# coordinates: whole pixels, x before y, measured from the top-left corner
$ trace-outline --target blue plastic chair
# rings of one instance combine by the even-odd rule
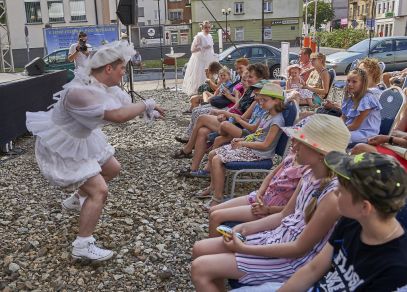
[[[396,87],[390,87],[382,92],[379,101],[383,108],[381,111],[381,123],[380,130],[379,134],[388,135],[395,125],[399,118],[404,108],[404,105],[406,101],[406,98],[400,88]]]
[[[260,179],[256,178],[239,178],[239,174],[256,173],[268,173],[273,166],[273,161],[270,157],[270,159],[249,162],[245,162],[235,161],[226,163],[225,167],[228,172],[225,187],[225,191],[226,195],[229,192],[228,189],[230,182],[230,177],[232,177],[231,185],[230,198],[234,198],[236,183],[251,182],[262,182],[263,178]],[[286,104],[286,108],[283,112],[283,116],[285,121],[285,126],[293,126],[297,115],[297,109],[295,103],[292,101]],[[282,132],[276,147],[275,154],[281,156],[279,157],[284,157],[287,149],[288,143],[288,136]]]

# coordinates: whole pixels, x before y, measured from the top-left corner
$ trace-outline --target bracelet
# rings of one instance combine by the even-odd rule
[[[393,138],[394,137],[390,136],[388,142],[390,145],[394,145]]]

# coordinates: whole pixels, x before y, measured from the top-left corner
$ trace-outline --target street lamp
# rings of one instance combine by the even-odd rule
[[[229,35],[228,32],[228,28],[227,19],[229,14],[230,16],[232,9],[230,8],[224,9],[224,8],[221,10],[223,15],[225,15],[226,19],[226,41]]]
[[[305,11],[305,21],[306,31],[306,35],[307,37],[309,33],[308,26],[308,5],[314,2],[317,2],[314,0],[310,0],[312,1],[306,0],[306,3],[304,5],[306,10]],[[316,22],[314,19],[314,21],[315,31],[316,29]],[[316,13],[314,13],[314,18],[315,20],[316,18]],[[316,10],[316,6],[315,4],[315,8]]]

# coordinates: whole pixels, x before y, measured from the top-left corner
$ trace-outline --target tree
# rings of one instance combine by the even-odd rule
[[[318,31],[321,27],[321,25],[333,20],[335,16],[334,11],[334,10],[331,3],[325,3],[324,1],[318,0],[317,11],[316,25]],[[314,16],[315,2],[311,2],[308,6],[308,22],[309,26],[313,25]],[[306,9],[304,4],[303,15],[305,21],[305,13]]]

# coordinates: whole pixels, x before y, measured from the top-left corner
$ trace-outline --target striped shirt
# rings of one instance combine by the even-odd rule
[[[309,261],[320,251],[327,241],[332,231],[332,229],[318,243],[304,256],[296,259],[276,258],[271,258],[241,254],[237,253],[236,258],[238,269],[246,273],[244,276],[239,279],[239,282],[250,285],[259,285],[266,282],[284,282],[298,269]],[[304,173],[301,183],[301,189],[297,197],[295,211],[291,214],[282,219],[280,226],[272,230],[259,233],[247,236],[246,244],[253,245],[262,245],[280,243],[285,243],[295,241],[306,227],[304,211],[309,202],[310,202],[315,191],[319,189],[320,180],[314,180],[311,168]],[[334,179],[327,184],[318,198],[318,205],[325,196],[336,188],[338,183],[336,179]]]

